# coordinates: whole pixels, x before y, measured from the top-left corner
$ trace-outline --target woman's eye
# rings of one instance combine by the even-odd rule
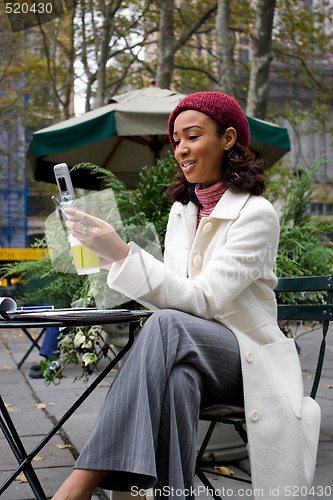
[[[174,142],[174,146],[177,146],[181,143],[179,142],[181,141],[177,140],[172,141]]]
[[[189,140],[194,140],[199,137],[195,135],[191,135],[190,137],[189,135]]]

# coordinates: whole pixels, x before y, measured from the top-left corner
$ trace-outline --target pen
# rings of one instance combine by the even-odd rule
[[[29,306],[27,307],[20,307],[19,310],[22,311],[27,311],[44,310],[53,310],[54,308],[54,306]]]

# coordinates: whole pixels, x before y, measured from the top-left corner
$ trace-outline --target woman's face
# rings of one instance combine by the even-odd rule
[[[203,187],[207,187],[219,182],[222,178],[222,169],[224,153],[224,149],[230,149],[225,145],[227,144],[226,137],[227,132],[220,137],[217,136],[216,125],[208,116],[201,112],[194,110],[187,110],[180,113],[175,119],[173,135],[175,146],[175,157],[189,183],[201,183]]]

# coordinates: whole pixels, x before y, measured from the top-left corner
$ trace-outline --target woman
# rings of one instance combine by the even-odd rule
[[[82,212],[75,212],[81,223],[68,221],[67,225],[84,245],[100,255],[111,266],[108,277],[108,286],[158,310],[151,316],[140,333],[125,364],[119,372],[110,390],[90,438],[82,451],[73,472],[54,496],[54,500],[88,500],[97,485],[113,490],[137,492],[154,486],[156,499],[176,490],[184,492],[181,498],[194,497],[192,489],[195,464],[196,431],[200,407],[219,403],[245,405],[254,498],[268,498],[279,491],[279,498],[287,498],[291,487],[309,487],[313,477],[319,426],[319,409],[314,401],[303,397],[301,372],[293,340],[285,338],[277,326],[274,288],[277,282],[273,269],[278,243],[279,229],[277,215],[269,202],[260,196],[264,188],[264,179],[260,164],[249,150],[249,129],[246,117],[235,99],[219,92],[200,92],[184,97],[169,117],[169,134],[179,166],[176,179],[167,192],[174,202],[170,213],[166,236],[164,262],[160,262],[133,243],[126,244],[108,224]]]

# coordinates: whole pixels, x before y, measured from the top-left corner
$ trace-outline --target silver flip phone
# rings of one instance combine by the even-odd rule
[[[67,164],[61,163],[54,166],[54,172],[59,191],[60,197],[60,203],[56,197],[52,196],[52,199],[68,219],[75,219],[62,211],[66,208],[76,208],[76,200],[74,191],[68,168]]]

